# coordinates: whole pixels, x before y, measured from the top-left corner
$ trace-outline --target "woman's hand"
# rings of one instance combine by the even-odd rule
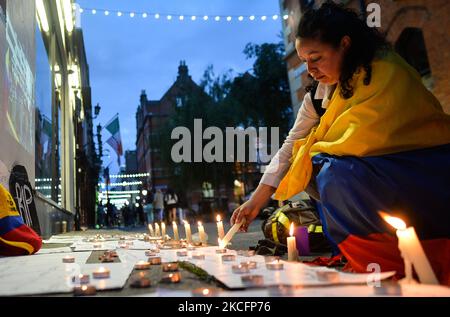
[[[249,200],[234,210],[233,214],[231,218],[231,224],[233,225],[240,222],[244,219],[244,223],[239,230],[246,233],[250,224],[256,217],[259,213],[260,209],[264,207],[268,202],[270,198],[276,189],[268,185],[260,184],[253,194]]]

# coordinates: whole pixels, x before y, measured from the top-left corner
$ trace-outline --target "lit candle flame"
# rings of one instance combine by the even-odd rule
[[[395,217],[393,217],[386,213],[380,211],[379,213],[384,220],[396,229],[399,230],[404,230],[406,229],[406,225],[404,221],[402,219]]]
[[[87,286],[85,285],[84,285],[81,287],[82,291],[86,291],[87,290]]]
[[[216,218],[217,222],[220,222],[221,220],[221,219],[220,215],[217,215]]]
[[[208,290],[210,289],[205,289],[202,291],[203,295],[208,295],[210,291]]]
[[[294,223],[291,223],[290,228],[290,232],[289,230],[290,233],[291,238],[293,236],[294,228]]]
[[[202,225],[201,221],[198,221],[198,226],[202,226]]]

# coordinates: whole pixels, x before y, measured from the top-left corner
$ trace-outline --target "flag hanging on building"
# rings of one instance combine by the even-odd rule
[[[118,158],[118,163],[120,167],[120,156],[123,155],[122,143],[120,133],[120,128],[118,115],[116,115],[116,117],[111,121],[105,127],[112,135],[106,142],[114,149],[117,154]]]

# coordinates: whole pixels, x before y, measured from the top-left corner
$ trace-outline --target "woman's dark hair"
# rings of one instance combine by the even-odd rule
[[[374,58],[376,53],[381,49],[387,50],[391,47],[383,35],[375,28],[369,27],[364,20],[358,17],[357,13],[340,5],[327,1],[318,9],[311,9],[307,11],[302,15],[298,28],[296,36],[300,39],[315,39],[338,48],[343,37],[347,35],[351,40],[351,44],[344,56],[339,81],[341,89],[340,93],[343,98],[348,99],[353,95],[353,88],[351,82],[354,74],[362,67],[366,73],[364,80],[364,85],[369,85],[371,80],[371,63]],[[313,83],[306,88],[307,91],[311,90],[314,85]]]

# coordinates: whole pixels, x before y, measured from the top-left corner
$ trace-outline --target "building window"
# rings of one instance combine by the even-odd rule
[[[176,106],[178,107],[182,107],[183,105],[183,101],[182,97],[176,97]]]

